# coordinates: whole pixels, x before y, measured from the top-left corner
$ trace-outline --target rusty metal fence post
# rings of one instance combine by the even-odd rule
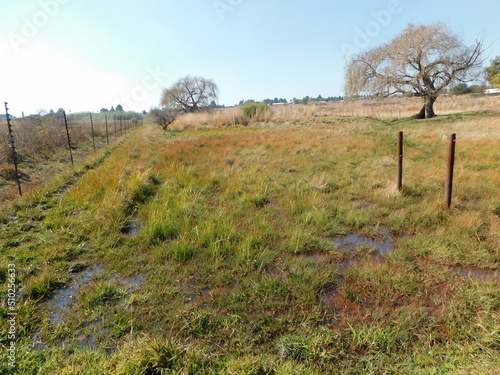
[[[15,147],[14,139],[13,135],[11,122],[10,117],[8,110],[8,104],[9,103],[5,102],[5,108],[6,118],[8,130],[8,135],[9,145],[11,149],[12,153],[12,158],[14,165],[16,183],[17,183],[19,195],[22,196],[22,191],[19,171],[18,168],[18,158],[17,151]]]
[[[65,111],[63,111],[63,117],[66,131],[68,146],[70,157],[70,158],[72,165],[74,165],[74,161],[73,159],[71,142],[68,124],[67,121],[67,119]]]
[[[403,181],[403,131],[399,131],[398,136],[398,174],[397,185],[397,189],[400,190],[402,189]]]
[[[446,206],[451,209],[452,201],[453,181],[454,167],[455,161],[456,139],[456,134],[454,133],[450,135],[449,142],[448,163],[447,174],[447,178],[445,188],[445,196]]]

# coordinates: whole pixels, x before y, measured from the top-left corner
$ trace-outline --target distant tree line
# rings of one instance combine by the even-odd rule
[[[131,111],[124,111],[122,106],[118,105],[116,108],[112,107],[108,110],[104,108],[100,110],[100,113],[94,118],[97,120],[103,120],[105,115],[109,113],[115,114],[123,119],[132,120],[137,120],[141,119],[148,112],[142,111],[142,113]],[[52,110],[48,111],[42,110],[38,114],[25,116],[26,118],[35,117],[46,117],[48,118],[53,117],[60,118],[65,109],[60,108],[56,111]],[[76,113],[68,114],[68,116],[78,120],[85,121],[88,117],[88,112],[80,112]]]
[[[116,109],[112,106],[109,110],[106,108],[101,108],[100,113],[113,112],[122,112],[124,111],[122,105],[118,104],[116,107]]]
[[[212,109],[225,108],[225,105],[220,105],[215,102],[215,100],[212,100],[208,106],[202,107],[202,109]]]
[[[460,83],[450,89],[448,93],[452,95],[456,95],[475,94],[483,94],[485,90],[485,87],[481,85],[473,85],[469,86],[465,83]],[[443,91],[444,94],[447,91]]]
[[[320,95],[317,96],[319,97],[313,98],[315,97],[305,96],[305,97],[301,99],[293,98],[292,101],[295,104],[307,104],[310,102],[322,103],[323,102],[335,102],[343,100],[345,98],[342,96],[338,96],[334,97],[330,96],[325,98]]]
[[[306,104],[314,102],[320,102],[318,103],[327,102],[334,102],[343,100],[345,98],[342,96],[333,97],[331,96],[325,98],[318,94],[318,97],[314,97],[306,96],[301,99],[294,98],[289,101],[285,98],[279,98],[275,97],[274,99],[265,99],[260,102],[270,105],[275,104],[286,104],[290,103],[297,104]],[[249,100],[241,100],[238,105],[242,106],[248,103],[255,103],[258,101],[251,99]]]

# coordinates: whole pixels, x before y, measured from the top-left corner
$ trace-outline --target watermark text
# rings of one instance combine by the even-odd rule
[[[221,21],[224,21],[227,13],[232,13],[236,8],[239,5],[244,1],[242,0],[216,0],[213,2],[213,6],[218,16]]]
[[[363,50],[369,47],[371,41],[381,34],[383,29],[391,24],[393,17],[402,13],[404,9],[403,3],[413,1],[411,0],[389,0],[386,8],[375,12],[371,12],[371,19],[362,28],[358,27],[354,28],[355,35],[351,43],[344,43],[341,45],[342,51],[344,56],[349,56],[360,53]]]
[[[24,17],[22,20],[22,25],[20,31],[16,33],[9,33],[8,36],[11,45],[16,52],[19,53],[22,47],[28,44],[30,40],[36,37],[41,31],[44,28],[49,24],[50,20],[58,15],[62,6],[67,4],[72,0],[41,0],[38,2],[39,10],[34,13],[29,17]]]
[[[8,309],[7,318],[8,327],[7,336],[7,363],[9,367],[15,367],[16,363],[16,336],[17,332],[16,319],[17,292],[16,287],[16,268],[14,264],[8,264],[7,283],[8,293],[7,300],[7,311]]]

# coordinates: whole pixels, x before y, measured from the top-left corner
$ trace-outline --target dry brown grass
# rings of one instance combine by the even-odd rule
[[[70,164],[65,126],[61,118],[53,117],[31,116],[23,119],[13,119],[12,126],[15,144],[18,155],[19,168],[23,193],[26,193],[36,188],[51,176],[67,169]],[[6,120],[1,120],[0,125],[0,203],[13,202],[18,195],[13,162],[12,152],[9,146]],[[90,122],[69,116],[68,121],[72,146],[73,159],[78,162],[93,152],[93,146]],[[94,129],[96,149],[106,145],[106,130],[104,121],[94,120]],[[120,134],[119,127],[115,138],[113,120],[109,124],[109,139],[112,143]]]
[[[64,124],[61,118],[55,117],[32,116],[24,119],[16,119],[12,121],[12,126],[16,148],[20,156],[21,161],[33,160],[38,161],[50,158],[56,150],[67,148],[67,138]],[[68,118],[68,125],[70,129],[70,134],[72,146],[77,146],[83,143],[88,143],[92,141],[92,134],[90,124]],[[6,122],[2,121],[1,126],[3,130],[0,133],[0,165],[9,162],[11,153],[8,144],[8,139]],[[101,138],[105,137],[105,126],[99,122],[94,121],[94,135]]]
[[[396,98],[362,100],[346,101],[335,103],[332,106],[336,114],[344,116],[366,116],[384,118],[388,118],[409,117],[415,115],[421,108],[423,103],[421,98]],[[475,97],[471,95],[455,96],[442,96],[436,101],[435,110],[438,115],[451,114],[449,113],[471,112],[498,111],[500,108],[500,96],[487,96]]]
[[[204,127],[222,127],[240,124],[247,124],[248,122],[240,109],[241,108],[227,108],[223,109],[219,109],[211,112],[188,113],[180,116],[171,124],[170,128],[175,129],[198,129]]]
[[[382,119],[386,119],[410,117],[418,112],[422,105],[422,98],[388,98],[384,99],[373,99],[351,100],[333,103],[304,105],[300,104],[283,105],[270,107],[269,111],[259,114],[253,118],[246,118],[239,107],[221,109],[211,112],[193,113],[182,115],[170,126],[175,129],[196,129],[210,127],[222,127],[234,125],[246,125],[250,123],[309,124],[329,122],[332,118],[340,116],[363,117],[374,117]],[[467,96],[441,96],[436,103],[435,108],[437,115],[443,115],[453,113],[494,111],[500,111],[500,96],[487,96],[477,97]]]

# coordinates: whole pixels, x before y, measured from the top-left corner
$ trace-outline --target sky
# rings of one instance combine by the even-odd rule
[[[247,99],[261,100],[274,97],[290,99],[294,98],[343,95],[345,59],[354,54],[390,41],[405,29],[409,23],[424,24],[443,21],[469,45],[479,38],[489,47],[484,56],[487,66],[492,58],[500,55],[499,0],[476,0],[472,2],[460,2],[449,0],[286,0],[120,0],[0,0],[0,101],[9,103],[11,114],[17,116],[62,108],[71,113],[100,110],[121,104],[125,110],[146,111],[159,104],[162,90],[187,75],[212,79],[219,87],[219,104],[230,106]]]

